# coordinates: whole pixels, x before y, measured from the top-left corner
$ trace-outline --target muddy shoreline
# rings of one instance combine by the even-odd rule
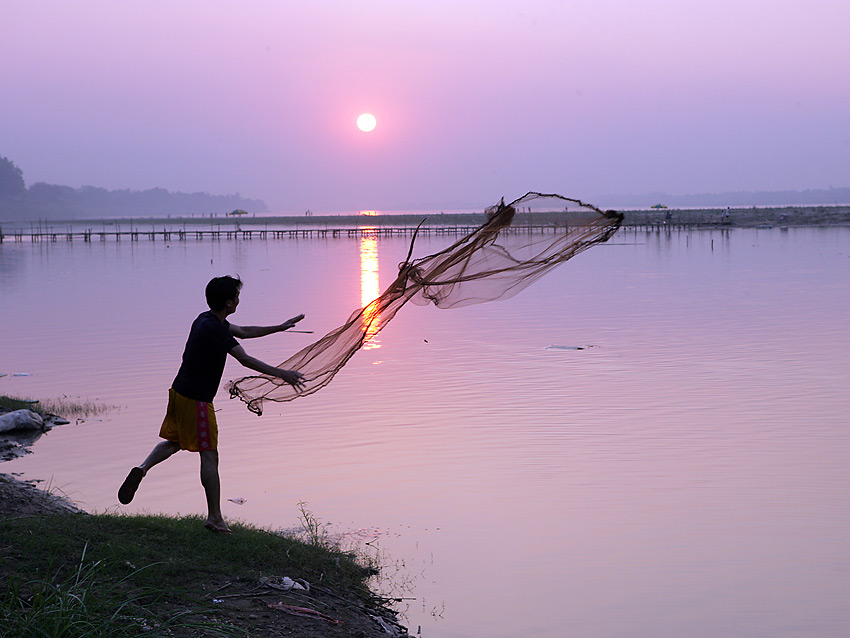
[[[68,499],[37,486],[43,481],[35,480],[19,480],[15,474],[0,473],[0,516],[5,518],[12,517],[59,513],[74,513],[83,514],[84,512]],[[0,434],[0,463],[18,458],[32,452],[31,447],[40,437],[48,432],[54,427],[68,424],[68,421],[55,415],[36,412],[42,419],[44,424],[41,429],[7,431]],[[0,407],[0,415],[12,411]]]

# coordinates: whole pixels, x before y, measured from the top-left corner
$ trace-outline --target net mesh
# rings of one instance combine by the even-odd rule
[[[452,308],[512,297],[557,266],[583,251],[610,238],[620,226],[624,215],[613,211],[603,211],[591,205],[558,195],[531,192],[507,205],[503,201],[487,210],[485,223],[444,250],[421,258],[411,259],[416,237],[412,239],[407,259],[399,265],[399,274],[380,296],[351,314],[345,323],[277,366],[304,374],[304,384],[299,390],[278,378],[265,375],[247,376],[227,383],[227,391],[247,404],[248,409],[260,415],[265,401],[284,402],[315,393],[328,384],[353,355],[382,329],[408,301],[422,305],[431,303],[440,308]],[[513,224],[518,212],[527,224]],[[530,224],[546,226],[542,233],[538,227],[533,232]]]

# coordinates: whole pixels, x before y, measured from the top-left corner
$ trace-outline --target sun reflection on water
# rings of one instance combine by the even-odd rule
[[[372,339],[378,330],[379,314],[379,305],[375,301],[380,294],[378,267],[379,266],[377,237],[364,234],[360,239],[361,283],[361,307],[364,308],[363,319],[365,336],[364,349],[373,349],[380,348],[380,342],[376,339]]]

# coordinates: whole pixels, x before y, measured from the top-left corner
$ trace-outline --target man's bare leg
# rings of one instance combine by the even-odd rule
[[[222,515],[220,503],[220,479],[218,469],[219,458],[217,450],[200,451],[200,478],[205,491],[208,508],[208,518],[205,525],[214,531],[225,532],[231,532]]]
[[[139,466],[145,474],[154,466],[168,458],[175,453],[180,450],[180,445],[176,442],[165,440],[156,445],[146,459]]]
[[[119,490],[118,495],[119,501],[123,504],[127,504],[131,502],[138,487],[142,479],[146,474],[149,469],[168,458],[176,452],[180,450],[179,444],[172,441],[163,441],[157,444],[142,464],[132,469]]]

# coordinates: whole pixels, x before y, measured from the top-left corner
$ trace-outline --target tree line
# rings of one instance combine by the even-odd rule
[[[26,186],[22,170],[10,160],[0,155],[0,221],[60,220],[120,217],[157,217],[223,214],[235,209],[243,209],[252,212],[264,212],[269,209],[263,200],[246,198],[237,193],[232,195],[213,195],[206,193],[190,193],[172,192],[162,188],[155,188],[139,191],[127,189],[113,190],[91,186],[76,188],[39,182]]]

